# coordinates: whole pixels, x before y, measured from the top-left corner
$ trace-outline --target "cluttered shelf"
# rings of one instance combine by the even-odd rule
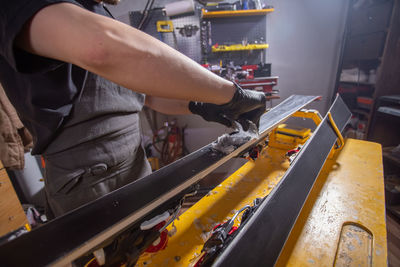
[[[254,1],[239,1],[232,3],[228,2],[206,5],[201,11],[202,14],[200,32],[202,60],[202,66],[222,77],[232,81],[236,81],[239,85],[246,89],[262,91],[266,94],[268,100],[277,99],[279,91],[273,88],[278,85],[278,76],[271,76],[271,64],[266,62],[266,49],[270,48],[266,40],[266,22],[267,18],[266,14],[274,11],[274,7],[262,4],[262,1],[256,0]],[[251,30],[248,29],[249,25],[251,25]]]
[[[204,9],[202,9],[202,17],[205,18],[219,18],[228,17],[247,16],[264,15],[266,14],[274,11],[274,8],[268,8],[266,9],[258,9],[238,10],[233,10],[213,11],[208,11]]]
[[[359,139],[366,139],[373,112],[374,104],[375,103],[374,99],[375,83],[376,79],[375,68],[367,72],[357,68],[351,69],[344,69],[341,71],[340,80],[338,86],[338,92],[343,98],[343,99],[353,114],[351,127],[348,129],[347,136]]]

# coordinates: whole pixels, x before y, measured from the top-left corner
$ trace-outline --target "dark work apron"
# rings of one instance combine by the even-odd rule
[[[144,95],[132,91],[117,85],[95,74],[88,73],[84,88],[74,104],[74,108],[67,122],[58,136],[49,146],[43,154],[46,163],[45,174],[45,187],[49,207],[54,216],[59,216],[84,204],[94,200],[108,193],[151,173],[151,169],[144,152],[141,142],[140,125],[138,112],[142,109],[144,102]]]

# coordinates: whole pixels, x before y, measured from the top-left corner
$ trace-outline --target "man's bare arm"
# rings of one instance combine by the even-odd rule
[[[153,96],[185,100],[191,100],[221,104],[231,101],[235,88],[232,83],[208,71],[192,60],[163,43],[152,37],[127,25],[106,17],[93,13],[73,4],[67,3],[60,3],[48,6],[39,11],[25,26],[16,40],[18,46],[31,53],[71,63],[79,66],[104,77],[127,88]]]
[[[188,108],[188,102],[190,101],[185,100],[171,99],[156,97],[147,95],[146,98],[145,105],[150,108],[164,114],[171,115],[176,115],[191,114],[190,110]]]

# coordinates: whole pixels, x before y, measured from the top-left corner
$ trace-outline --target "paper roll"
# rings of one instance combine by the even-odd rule
[[[164,11],[166,16],[174,16],[187,13],[191,13],[194,12],[194,4],[193,0],[188,0],[184,1],[180,1],[171,3],[165,5]]]

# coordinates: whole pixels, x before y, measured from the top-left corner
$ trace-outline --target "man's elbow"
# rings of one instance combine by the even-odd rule
[[[79,65],[90,70],[95,70],[106,67],[110,62],[111,56],[111,52],[105,42],[103,37],[99,36],[91,39],[88,43],[87,48],[82,50],[78,52],[78,56],[77,60],[79,61]]]

